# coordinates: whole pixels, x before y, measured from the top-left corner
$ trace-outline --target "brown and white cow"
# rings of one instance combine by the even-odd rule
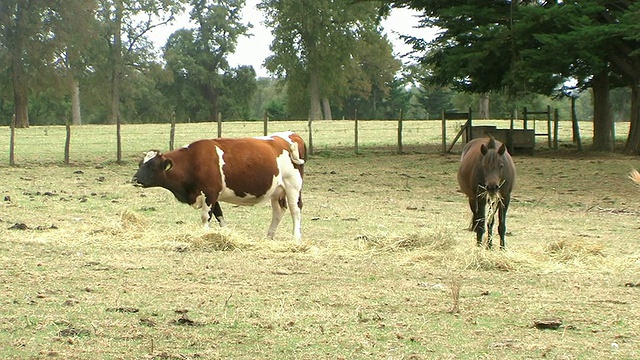
[[[629,178],[634,182],[639,185],[640,185],[640,172],[636,171],[638,170],[633,169],[629,175]]]
[[[225,224],[218,201],[227,202],[239,205],[254,205],[270,200],[272,207],[272,220],[266,236],[272,238],[288,204],[293,221],[293,235],[298,241],[301,237],[301,222],[303,167],[306,151],[304,142],[300,136],[292,132],[282,132],[263,137],[234,139],[226,138],[199,140],[179,149],[165,153],[155,150],[147,152],[133,178],[134,183],[146,187],[162,187],[172,192],[179,201],[201,210],[202,223],[207,229],[213,213],[223,227]]]

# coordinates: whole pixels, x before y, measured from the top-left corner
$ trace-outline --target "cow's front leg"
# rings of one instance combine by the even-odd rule
[[[227,225],[225,220],[224,219],[222,210],[220,205],[219,202],[215,202],[209,211],[209,216],[208,220],[211,221],[212,217],[216,217],[215,218],[218,222],[220,226],[220,227],[224,227]]]
[[[205,194],[202,192],[199,193],[201,194],[196,197],[196,201],[191,206],[196,209],[200,209],[201,212],[200,215],[203,226],[205,229],[209,229],[210,209],[207,203]]]

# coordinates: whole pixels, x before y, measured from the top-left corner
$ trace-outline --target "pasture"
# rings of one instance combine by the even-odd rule
[[[74,129],[71,166],[61,166],[64,127],[19,129],[15,167],[0,165],[0,295],[0,358],[121,359],[352,359],[363,358],[386,359],[632,359],[640,357],[640,246],[640,189],[626,178],[631,168],[640,168],[639,158],[610,154],[579,154],[574,151],[538,151],[535,156],[514,156],[518,177],[507,219],[506,251],[477,249],[474,234],[466,230],[472,217],[465,196],[457,191],[456,174],[460,154],[439,155],[438,133],[421,128],[410,132],[427,141],[413,143],[406,155],[395,155],[389,144],[372,142],[361,156],[347,150],[332,150],[330,141],[351,145],[347,125],[342,138],[334,130],[324,144],[317,136],[316,154],[305,165],[302,245],[290,240],[291,219],[287,212],[273,240],[263,239],[271,217],[268,204],[250,208],[222,204],[229,227],[206,232],[200,227],[199,212],[177,202],[167,190],[135,188],[130,182],[141,153],[151,148],[166,149],[168,125],[123,126],[125,164],[113,164],[112,127],[88,126]],[[209,135],[202,125],[178,125],[176,145]],[[261,125],[240,125],[228,136],[261,135]],[[536,329],[534,321],[562,320],[558,329]],[[273,124],[273,131],[283,130],[292,124]],[[304,133],[303,124],[291,129]],[[3,128],[0,139],[9,139]],[[5,140],[0,150],[7,155]]]

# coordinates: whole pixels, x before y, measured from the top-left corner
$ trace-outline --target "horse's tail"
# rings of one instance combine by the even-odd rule
[[[640,171],[639,173],[636,169],[632,170],[630,174],[629,173],[629,178],[637,184],[640,185]]]

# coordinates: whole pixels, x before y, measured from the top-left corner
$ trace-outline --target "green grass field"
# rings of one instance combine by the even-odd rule
[[[302,245],[291,240],[291,218],[286,214],[274,240],[264,239],[270,218],[269,206],[243,207],[222,204],[229,227],[205,232],[199,225],[199,212],[177,202],[167,190],[136,188],[130,182],[141,153],[151,148],[167,149],[169,125],[123,125],[124,165],[115,165],[115,127],[89,126],[73,128],[71,166],[62,165],[64,127],[18,129],[15,168],[0,158],[0,240],[0,358],[15,359],[466,359],[635,359],[640,357],[640,248],[636,245],[640,228],[640,189],[626,178],[631,168],[640,168],[638,157],[541,150],[534,156],[515,156],[519,177],[508,216],[507,251],[476,249],[474,235],[466,230],[471,217],[465,197],[457,191],[456,175],[459,154],[439,154],[439,123],[405,125],[409,154],[395,155],[395,125],[382,129],[383,122],[363,122],[371,128],[361,134],[362,155],[353,155],[351,122],[337,122],[313,135],[317,154],[307,161],[305,172]],[[177,124],[176,146],[216,133],[212,124]],[[261,123],[225,123],[225,136],[261,136]],[[272,131],[290,129],[305,133],[305,123],[270,123]],[[557,330],[535,328],[534,321],[560,318],[562,324]],[[8,155],[7,141],[1,141],[0,152]],[[8,130],[0,129],[0,139],[8,139]],[[412,141],[408,133],[420,133]]]

